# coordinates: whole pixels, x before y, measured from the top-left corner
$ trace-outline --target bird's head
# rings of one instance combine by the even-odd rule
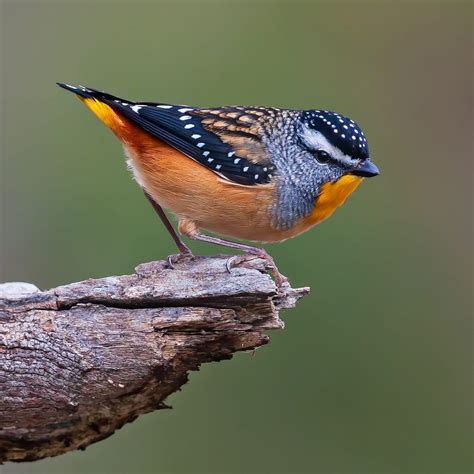
[[[303,150],[305,154],[311,155],[314,159],[313,165],[322,182],[334,181],[345,175],[354,175],[360,177],[372,177],[379,174],[378,168],[370,159],[367,141],[360,127],[352,120],[337,113],[321,110],[310,110],[302,112],[297,128],[298,144]]]

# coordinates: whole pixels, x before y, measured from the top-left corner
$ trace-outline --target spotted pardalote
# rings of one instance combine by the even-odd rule
[[[163,207],[176,216],[180,233],[192,239],[224,245],[264,258],[274,266],[272,258],[262,249],[201,233],[206,230],[228,237],[259,242],[280,242],[306,231],[332,214],[358,186],[363,178],[375,176],[380,172],[371,161],[367,141],[360,127],[352,120],[340,114],[324,110],[293,110],[264,107],[237,106],[204,108],[155,102],[136,102],[123,99],[88,87],[59,84],[63,88],[75,93],[91,111],[109,127],[122,142],[129,166],[135,178],[177,244],[181,257],[192,255],[163,212]],[[281,285],[286,279],[273,267],[277,282]]]

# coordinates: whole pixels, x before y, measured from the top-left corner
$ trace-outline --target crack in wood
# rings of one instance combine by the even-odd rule
[[[254,260],[228,273],[225,268],[226,256],[197,258],[177,264],[175,269],[166,268],[166,262],[151,262],[137,266],[134,274],[86,280],[42,292],[27,284],[0,284],[0,461],[31,461],[86,447],[111,435],[116,430],[147,412],[168,408],[164,400],[188,381],[188,371],[197,370],[202,363],[230,359],[235,352],[255,350],[270,341],[265,331],[284,327],[279,315],[280,309],[293,307],[309,289],[277,288],[267,272],[263,260]]]

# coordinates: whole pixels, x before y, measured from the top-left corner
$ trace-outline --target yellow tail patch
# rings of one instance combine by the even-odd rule
[[[118,129],[124,124],[120,118],[112,108],[106,104],[94,98],[88,98],[78,97],[100,120],[114,131],[118,131]]]

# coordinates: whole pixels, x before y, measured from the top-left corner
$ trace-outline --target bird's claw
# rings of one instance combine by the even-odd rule
[[[267,267],[270,271],[271,276],[273,277],[278,288],[287,287],[289,286],[289,282],[287,277],[281,274],[278,269],[274,262],[273,258],[264,250],[257,249],[258,251],[230,257],[226,261],[226,268],[229,273],[231,273],[232,268],[237,266],[248,261],[257,259],[261,259],[265,261]]]
[[[227,259],[225,264],[227,272],[230,274],[231,272],[232,266],[234,263],[236,259],[236,256],[233,256]]]
[[[248,254],[236,255],[231,257],[226,260],[226,268],[229,273],[231,273],[232,268],[237,266],[248,261],[256,259],[261,257],[254,254],[246,253]]]
[[[176,254],[167,256],[167,268],[171,269],[175,269],[175,264],[185,260],[194,258],[194,255],[190,252],[184,252]]]

